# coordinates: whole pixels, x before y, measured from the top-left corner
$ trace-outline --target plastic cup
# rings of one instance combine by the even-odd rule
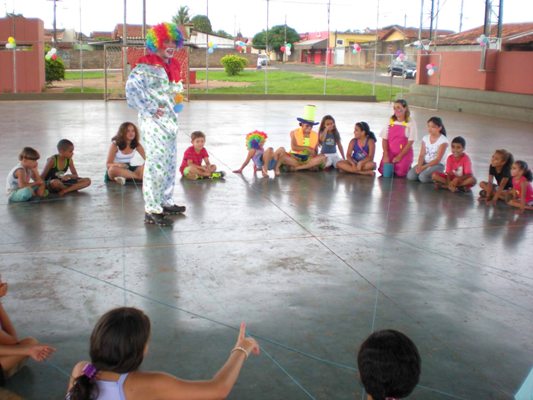
[[[383,177],[387,178],[391,178],[393,176],[394,172],[394,164],[392,163],[384,163],[383,168]]]

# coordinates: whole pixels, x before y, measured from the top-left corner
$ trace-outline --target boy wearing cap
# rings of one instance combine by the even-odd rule
[[[291,142],[291,151],[284,156],[281,163],[288,166],[295,171],[316,168],[326,164],[326,156],[322,154],[318,154],[319,134],[311,128],[319,123],[314,121],[316,109],[315,105],[308,105],[304,107],[304,117],[298,119],[300,127],[290,132]]]

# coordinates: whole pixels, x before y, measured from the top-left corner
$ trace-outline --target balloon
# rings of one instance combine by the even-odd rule
[[[52,48],[51,51],[50,49],[51,55],[56,54],[57,50],[56,48]]]
[[[433,69],[433,64],[429,63],[426,65],[426,69],[428,70]]]
[[[209,49],[208,47],[208,52],[209,54],[213,54],[214,51],[212,47],[210,47]]]
[[[15,44],[11,43],[6,43],[5,47],[8,49],[14,49],[16,47]]]
[[[287,47],[290,49],[292,46],[292,44],[291,43],[287,43],[286,46]]]
[[[286,51],[285,52],[287,56],[290,56],[291,54],[291,49],[290,48],[286,48]]]
[[[428,69],[427,74],[430,76],[434,75],[435,70],[433,69]]]
[[[280,49],[281,52],[284,53],[286,49],[285,46],[281,46]]]
[[[208,42],[208,47],[211,48],[213,47],[213,42],[209,41],[211,42]]]
[[[51,59],[55,61],[57,59],[57,55],[55,54],[54,53],[51,57]]]
[[[15,44],[15,39],[11,36],[9,37],[8,38],[7,42],[11,44]]]
[[[215,42],[213,45],[213,49],[217,49],[218,47],[218,46]]]
[[[401,50],[397,50],[395,54],[398,58],[402,52]]]
[[[47,54],[45,57],[46,60],[50,60],[51,58],[51,56]]]
[[[175,104],[174,107],[174,112],[178,113],[182,111],[184,107],[183,103],[178,103],[180,104]]]
[[[180,94],[176,94],[176,96],[174,98],[175,103],[179,103],[183,102],[184,98],[183,95]]]

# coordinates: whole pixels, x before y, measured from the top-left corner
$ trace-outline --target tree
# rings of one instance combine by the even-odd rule
[[[285,45],[285,25],[277,25],[268,30],[268,47],[278,53],[282,53],[281,52],[280,48]],[[253,47],[257,49],[265,49],[266,41],[266,31],[264,30],[256,34],[253,38]],[[300,41],[300,38],[298,34],[294,29],[287,26],[286,29],[286,42],[291,44]]]
[[[231,39],[233,39],[233,36],[225,31],[221,29],[214,32],[215,35]]]
[[[212,33],[212,26],[210,21],[208,17],[204,15],[197,15],[192,18],[190,22],[192,22],[195,30],[200,32],[207,33]]]
[[[178,9],[178,13],[173,17],[172,18],[172,22],[179,26],[181,26],[189,22],[190,22],[189,7],[187,6],[182,6]]]

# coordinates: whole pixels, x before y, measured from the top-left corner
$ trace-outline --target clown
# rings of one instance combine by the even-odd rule
[[[176,49],[183,47],[183,36],[174,23],[162,23],[155,26],[148,31],[146,37],[146,45],[149,53],[139,59],[135,68],[131,71],[126,84],[126,96],[128,105],[138,111],[139,126],[142,133],[146,154],[143,181],[143,195],[145,203],[145,223],[167,226],[172,225],[173,221],[166,216],[185,212],[185,207],[174,204],[173,195],[176,170],[176,138],[178,130],[177,116],[174,110],[175,96],[184,90],[180,80],[180,67],[178,61],[173,58]]]

